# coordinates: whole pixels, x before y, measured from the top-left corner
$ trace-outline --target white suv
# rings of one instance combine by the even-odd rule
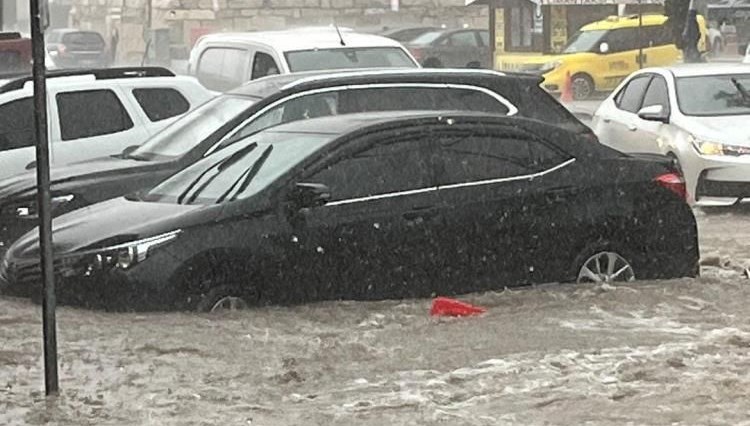
[[[48,103],[48,135],[51,164],[56,165],[119,153],[128,147],[138,145],[188,111],[216,95],[202,86],[191,77],[177,77],[168,70],[161,68],[116,68],[99,70],[50,72],[47,83]],[[31,77],[27,76],[6,82],[0,86],[0,178],[5,178],[35,166],[35,133],[33,99],[33,85]]]
[[[282,31],[212,34],[201,37],[191,51],[188,66],[188,73],[197,77],[202,84],[212,90],[227,91],[248,81],[269,75],[308,71],[343,69],[378,68],[418,68],[419,64],[405,47],[394,40],[376,35],[356,33],[350,30],[331,28],[312,28]]]

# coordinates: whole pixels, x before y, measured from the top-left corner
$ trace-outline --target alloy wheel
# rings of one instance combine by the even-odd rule
[[[583,264],[579,271],[577,279],[577,283],[592,283],[628,282],[636,280],[635,275],[632,267],[626,259],[614,252],[599,252],[588,258]]]
[[[232,296],[225,296],[217,301],[211,308],[209,312],[214,313],[218,312],[231,311],[243,310],[248,308],[247,303],[242,299],[238,297]]]

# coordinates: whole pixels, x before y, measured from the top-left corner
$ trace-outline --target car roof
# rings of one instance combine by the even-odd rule
[[[529,74],[500,72],[491,70],[473,69],[436,69],[414,68],[392,68],[382,69],[374,68],[372,69],[344,70],[336,71],[331,70],[285,74],[266,77],[251,81],[228,93],[238,95],[265,97],[277,91],[297,88],[302,89],[312,86],[326,86],[350,84],[356,83],[360,84],[388,82],[410,81],[421,80],[439,83],[461,83],[468,79],[501,79],[510,78],[527,81],[536,84],[540,77]]]
[[[750,73],[750,65],[746,64],[724,63],[699,63],[695,64],[681,64],[668,67],[654,68],[649,68],[642,70],[643,73],[657,71],[662,71],[670,73],[676,77],[692,77],[708,75],[724,75]]]
[[[343,46],[335,28],[323,28],[319,29],[304,29],[257,32],[229,33],[216,33],[203,36],[198,43],[233,42],[252,44],[261,44],[282,52],[302,50],[362,47],[401,47],[401,44],[394,40],[377,35],[360,33],[349,31],[340,31],[345,44]]]

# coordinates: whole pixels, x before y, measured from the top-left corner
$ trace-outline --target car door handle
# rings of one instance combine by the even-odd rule
[[[602,121],[605,123],[611,123],[612,119],[607,117],[603,118],[602,117]]]
[[[628,124],[627,127],[628,130],[631,131],[636,131],[638,129],[637,126],[630,124]]]
[[[36,161],[33,161],[29,163],[25,166],[26,171],[32,169],[36,167]]]
[[[551,188],[545,191],[545,198],[549,201],[559,202],[560,201],[565,201],[569,196],[574,195],[578,192],[577,188],[570,186]]]
[[[437,216],[438,212],[437,208],[417,208],[413,210],[402,213],[403,218],[409,221],[425,220]]]

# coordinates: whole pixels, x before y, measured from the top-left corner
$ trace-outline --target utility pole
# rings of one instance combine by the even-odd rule
[[[51,223],[50,192],[49,151],[47,129],[47,104],[44,30],[48,24],[46,16],[46,0],[30,0],[30,22],[32,41],[34,94],[33,98],[36,129],[37,199],[39,215],[39,225],[41,268],[43,280],[43,335],[44,345],[45,391],[46,395],[57,395],[59,390],[58,382],[56,324],[56,296],[54,279]]]
[[[643,69],[643,43],[642,30],[643,26],[642,13],[643,15],[642,8],[642,0],[638,0],[638,7],[639,23],[637,35],[639,48],[638,61],[639,69]]]

